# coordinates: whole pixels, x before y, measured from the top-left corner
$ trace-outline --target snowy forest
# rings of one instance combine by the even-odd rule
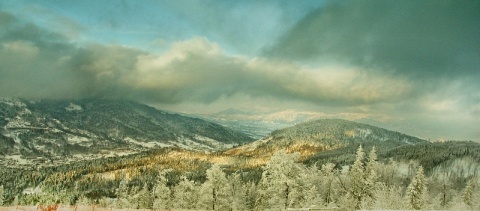
[[[475,177],[454,180],[448,175],[427,177],[422,166],[414,162],[403,164],[394,161],[378,162],[375,146],[367,151],[360,145],[357,150],[354,163],[339,168],[336,164],[308,165],[297,162],[300,156],[297,152],[289,154],[282,150],[274,154],[259,171],[226,171],[222,166],[214,164],[205,170],[203,176],[186,172],[180,175],[171,169],[141,169],[135,173],[127,171],[117,171],[114,176],[103,175],[89,176],[83,183],[78,180],[66,179],[72,176],[67,173],[56,173],[38,185],[13,196],[8,187],[21,186],[20,180],[14,179],[15,184],[1,185],[0,203],[4,206],[27,205],[49,205],[53,204],[70,205],[96,205],[109,208],[224,210],[261,210],[270,209],[281,210],[289,208],[336,208],[345,210],[372,209],[407,209],[418,210],[423,209],[480,210],[480,192],[478,187],[479,179]],[[35,180],[33,172],[28,178]],[[90,186],[96,186],[93,192]],[[9,175],[2,171],[3,176]],[[99,193],[103,191],[107,194]]]

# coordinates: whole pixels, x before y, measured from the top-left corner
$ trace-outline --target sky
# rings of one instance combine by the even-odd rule
[[[303,0],[290,1],[150,0],[82,0],[43,0],[39,1],[3,0],[0,4],[0,96],[33,99],[69,99],[98,98],[136,100],[166,110],[188,113],[210,113],[232,108],[248,111],[266,112],[287,110],[310,111],[324,113],[328,116],[348,116],[352,119],[368,119],[412,135],[433,140],[480,140],[480,6],[480,1],[410,0],[313,1]]]

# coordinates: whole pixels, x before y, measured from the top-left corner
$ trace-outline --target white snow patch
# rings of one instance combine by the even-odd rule
[[[78,144],[87,142],[91,141],[89,139],[85,137],[73,136],[68,136],[67,138],[67,142],[70,144]]]
[[[42,193],[42,191],[38,186],[34,188],[32,187],[27,188],[22,191],[22,193],[28,195],[33,194],[37,194]]]
[[[7,160],[12,160],[16,162],[18,164],[19,164],[23,165],[31,163],[26,159],[22,158],[21,159],[21,155],[6,155],[5,158]]]
[[[142,147],[152,148],[157,146],[161,146],[162,145],[156,142],[140,142],[129,137],[127,137],[123,139],[125,140],[125,141],[136,144],[137,145],[144,146]]]
[[[197,136],[196,134],[194,138],[199,141],[208,145],[212,146],[217,149],[222,149],[231,148],[235,145],[231,144],[226,144],[210,138],[198,135]]]
[[[83,108],[79,105],[72,103],[71,103],[66,107],[64,108],[68,111],[83,111]]]
[[[368,135],[372,134],[372,131],[369,129],[367,129],[357,128],[358,134],[358,136],[362,138],[366,138]]]
[[[14,98],[0,98],[0,102],[4,103],[11,106],[22,107],[26,107],[26,104],[25,104],[19,100]]]

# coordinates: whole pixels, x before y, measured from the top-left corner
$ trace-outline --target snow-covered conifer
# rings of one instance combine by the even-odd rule
[[[252,210],[256,207],[257,195],[258,195],[256,183],[251,181],[246,183],[245,188],[246,188],[245,193],[246,196],[245,201],[246,209],[248,210]]]
[[[214,165],[206,171],[207,179],[201,186],[200,193],[200,199],[199,203],[201,208],[205,209],[218,210],[226,209],[226,207],[229,207],[228,202],[228,184],[225,173],[222,170],[219,165]]]
[[[364,189],[365,184],[364,173],[364,157],[365,155],[362,146],[360,145],[357,150],[356,155],[356,159],[350,170],[348,174],[348,177],[350,182],[350,186],[348,190],[349,197],[351,197],[351,201],[353,204],[355,209],[360,209],[361,202],[364,196],[365,196]]]
[[[403,202],[402,192],[402,188],[400,187],[393,186],[389,187],[382,183],[380,184],[379,184],[375,191],[375,195],[377,196],[375,200],[372,208],[378,210],[398,210],[405,209],[405,205]]]
[[[153,201],[150,191],[149,191],[147,183],[146,182],[143,186],[143,187],[138,193],[136,199],[137,197],[138,203],[138,208],[143,209],[148,209],[152,207]]]
[[[159,173],[156,185],[154,186],[153,193],[153,208],[156,209],[170,209],[171,207],[171,191],[169,187],[167,185],[168,180],[165,176],[166,171],[163,171]]]
[[[322,164],[321,172],[322,182],[321,186],[322,196],[323,202],[325,206],[333,202],[334,202],[335,188],[336,190],[334,179],[335,181],[334,169],[335,165],[332,163]]]
[[[194,182],[189,180],[184,176],[182,176],[180,182],[174,187],[173,200],[173,208],[178,209],[195,209],[196,207],[198,195],[197,189]]]
[[[364,178],[364,189],[363,187],[364,196],[361,198],[365,201],[368,201],[373,202],[371,203],[362,203],[364,204],[363,208],[367,208],[371,206],[372,205],[375,200],[375,190],[377,187],[377,179],[378,181],[377,171],[378,167],[376,150],[374,146],[369,154],[368,159],[368,161],[365,169]]]
[[[415,209],[417,210],[422,209],[425,204],[425,196],[427,193],[426,180],[422,166],[419,166],[417,170],[416,174],[407,188],[406,195],[406,200],[408,205],[410,209]]]
[[[130,206],[130,204],[128,200],[129,196],[128,192],[129,194],[128,182],[125,176],[124,175],[119,184],[119,186],[115,191],[117,198],[116,202],[114,203],[114,207],[119,208],[129,208]]]
[[[246,185],[248,184],[243,184],[240,174],[236,173],[227,176],[228,184],[228,197],[229,205],[231,210],[245,210],[247,209],[246,204]]]
[[[466,186],[463,192],[462,197],[463,202],[470,207],[472,207],[473,203],[472,199],[475,182],[473,178],[468,181]]]
[[[266,163],[259,186],[259,197],[256,204],[261,208],[286,209],[287,207],[296,206],[302,203],[301,199],[303,196],[303,190],[300,190],[302,181],[301,180],[301,175],[303,171],[302,165],[294,162],[299,157],[299,153],[289,154],[282,150],[273,155],[270,160]]]

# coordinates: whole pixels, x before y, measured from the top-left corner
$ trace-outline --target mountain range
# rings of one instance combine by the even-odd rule
[[[158,110],[152,107],[131,101],[86,99],[69,101],[51,100],[32,101],[19,99],[0,99],[0,165],[11,167],[28,166],[46,167],[91,160],[107,160],[120,162],[119,166],[125,166],[122,160],[137,160],[136,166],[148,165],[152,161],[164,163],[164,168],[186,168],[192,170],[206,168],[209,164],[216,163],[234,170],[258,168],[266,163],[272,155],[281,150],[291,153],[300,153],[301,162],[313,164],[335,163],[339,166],[353,164],[356,149],[361,145],[366,149],[376,148],[379,159],[384,161],[397,160],[408,162],[415,160],[425,166],[428,171],[446,172],[454,165],[470,175],[480,173],[480,165],[474,164],[479,161],[480,144],[473,142],[431,142],[412,136],[362,123],[339,119],[316,119],[271,131],[260,139],[254,139],[242,132],[205,120]],[[229,118],[237,114],[240,119],[251,114],[233,110],[216,114],[218,120],[223,115]],[[309,119],[308,115],[297,115],[294,111],[289,125],[300,119]],[[276,120],[283,119],[284,115],[280,114]],[[261,119],[268,119],[264,115]],[[270,129],[263,127],[265,131]]]
[[[19,99],[0,99],[0,152],[3,164],[30,164],[68,162],[90,158],[107,157],[135,153],[153,148],[168,147],[177,147],[185,149],[214,151],[229,148],[247,142],[254,141],[249,136],[214,123],[199,119],[161,111],[149,106],[130,101],[110,100],[95,100],[91,99],[70,101],[50,100],[31,101]]]

